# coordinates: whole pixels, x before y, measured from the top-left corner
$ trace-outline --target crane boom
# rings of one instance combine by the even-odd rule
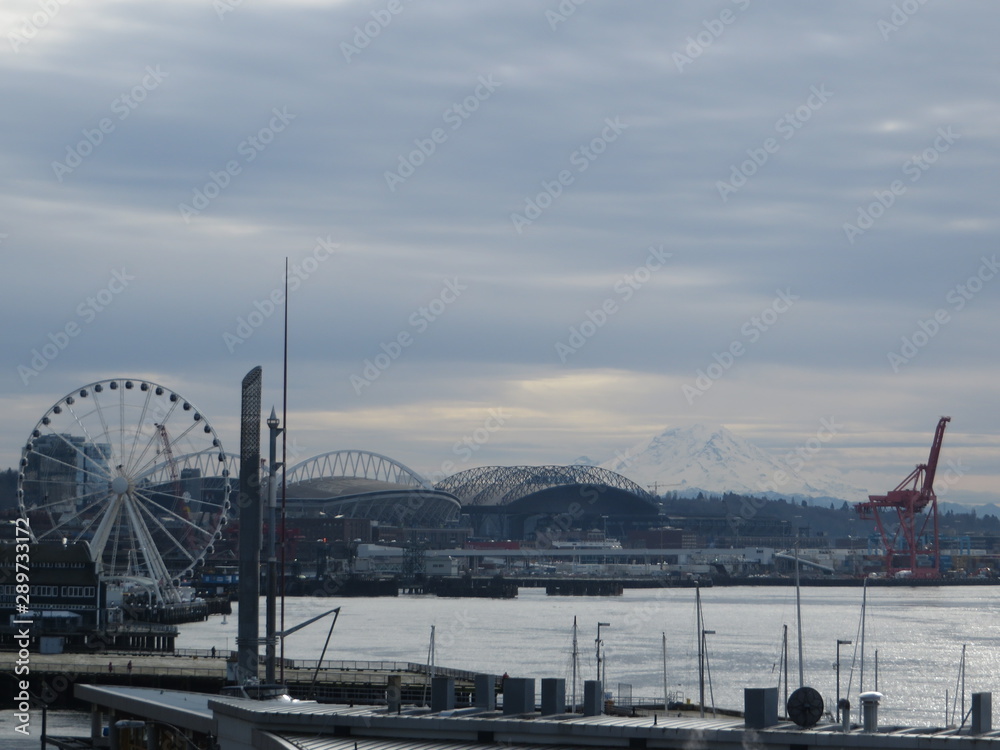
[[[163,446],[162,451],[166,459],[166,462],[171,475],[172,480],[176,486],[179,482],[179,478],[169,436],[165,425],[161,423],[157,423],[154,425],[158,432],[158,435]]]
[[[175,513],[179,513],[185,520],[191,521],[190,510],[183,494],[183,484],[177,469],[177,463],[173,453],[170,436],[165,425],[161,423],[153,424],[157,430],[162,446],[162,450],[171,478],[171,489]],[[184,531],[181,542],[186,546],[191,537],[192,531],[188,526]]]
[[[922,491],[926,494],[933,494],[933,484],[935,477],[942,443],[946,426],[951,419],[950,417],[941,417],[937,426],[934,439],[926,467]]]

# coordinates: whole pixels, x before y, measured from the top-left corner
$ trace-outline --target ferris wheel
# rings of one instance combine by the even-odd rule
[[[179,600],[179,584],[202,564],[221,534],[230,507],[231,459],[224,451],[216,433],[200,411],[178,394],[149,381],[118,378],[91,383],[70,393],[51,407],[36,425],[22,451],[18,480],[18,502],[22,512],[29,520],[34,542],[87,542],[104,580],[138,583],[155,592],[160,604]]]

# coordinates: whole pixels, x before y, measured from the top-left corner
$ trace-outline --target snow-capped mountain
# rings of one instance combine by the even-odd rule
[[[715,493],[732,492],[744,494],[814,498],[831,498],[852,501],[865,500],[868,492],[835,477],[827,476],[809,467],[813,456],[805,450],[797,454],[793,448],[779,459],[721,426],[699,425],[687,428],[670,428],[649,440],[638,443],[625,451],[619,451],[614,458],[599,465],[604,468],[617,472],[658,493],[677,491],[686,495],[698,491]]]

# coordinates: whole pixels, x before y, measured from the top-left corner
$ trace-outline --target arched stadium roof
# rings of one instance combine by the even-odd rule
[[[460,472],[437,483],[436,488],[448,492],[458,498],[464,506],[503,506],[512,504],[523,498],[552,488],[576,485],[587,485],[625,491],[635,496],[652,511],[658,511],[658,506],[653,496],[634,482],[615,472],[595,466],[577,465],[560,466],[549,465],[545,466],[494,466],[474,468]]]

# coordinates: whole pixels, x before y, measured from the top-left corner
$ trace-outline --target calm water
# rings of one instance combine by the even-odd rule
[[[5,750],[36,750],[40,749],[41,726],[41,711],[32,711],[29,726],[30,735],[26,737],[14,729],[18,722],[13,721],[12,711],[6,708],[0,714],[0,746]],[[56,736],[90,736],[90,718],[89,713],[61,710],[47,711],[47,735]]]
[[[662,632],[667,636],[667,687],[695,700],[698,694],[696,623],[693,590],[627,590],[622,597],[547,597],[542,589],[523,589],[515,600],[420,597],[336,599],[294,598],[286,599],[286,628],[338,605],[342,608],[326,659],[427,662],[430,627],[436,625],[436,664],[516,677],[566,677],[569,698],[572,663],[572,622],[577,616],[580,680],[594,678],[596,624],[604,621],[609,690],[617,694],[617,683],[630,684],[633,697],[663,696]],[[874,651],[878,650],[879,690],[885,694],[880,711],[881,724],[943,726],[946,694],[955,695],[962,645],[967,644],[966,693],[1000,690],[1000,624],[996,616],[1000,590],[993,587],[869,588],[866,627],[865,689],[874,689]],[[794,589],[790,587],[703,589],[704,628],[716,631],[707,637],[712,685],[717,706],[742,708],[743,688],[777,685],[783,624],[789,626],[790,688],[798,687]],[[802,589],[805,683],[820,691],[829,710],[834,708],[836,639],[859,641],[861,588]],[[235,611],[223,626],[221,617],[182,626],[178,647],[234,649],[237,624]],[[322,620],[285,639],[286,658],[318,659],[329,625]],[[858,706],[859,664],[852,669],[855,645],[841,647],[842,694],[851,682],[851,703]],[[38,747],[37,730],[26,744],[6,744],[13,731],[9,710],[0,715],[0,736],[8,747]],[[87,717],[56,718],[61,726],[87,732]],[[261,631],[264,635],[262,600]]]
[[[616,694],[618,683],[631,684],[633,697],[661,697],[663,693],[662,633],[666,633],[668,687],[696,700],[698,693],[696,625],[693,590],[627,590],[622,597],[549,597],[539,589],[522,589],[516,600],[421,598],[332,599],[286,599],[286,628],[337,605],[343,606],[326,658],[426,662],[431,625],[436,626],[436,664],[517,677],[572,677],[572,619],[577,616],[580,679],[595,679],[595,640],[598,621],[612,624],[602,630],[607,656],[607,683]],[[879,714],[884,724],[944,725],[945,691],[954,698],[963,643],[967,645],[966,693],[1000,690],[1000,624],[996,617],[1000,589],[991,587],[869,588],[866,624],[865,690],[874,689],[874,652],[878,650],[879,690],[885,694]],[[706,638],[716,705],[742,708],[743,688],[777,685],[783,624],[789,626],[790,689],[798,686],[795,597],[793,587],[717,588],[702,590],[704,628],[717,631]],[[835,706],[836,639],[859,641],[861,588],[802,589],[805,683],[819,690],[830,710]],[[179,646],[186,648],[235,648],[236,614],[222,627],[220,617],[183,627]],[[321,620],[286,639],[285,657],[318,659],[329,626]],[[841,646],[842,694],[851,681],[851,703],[857,706],[860,663],[851,668],[856,646]]]

